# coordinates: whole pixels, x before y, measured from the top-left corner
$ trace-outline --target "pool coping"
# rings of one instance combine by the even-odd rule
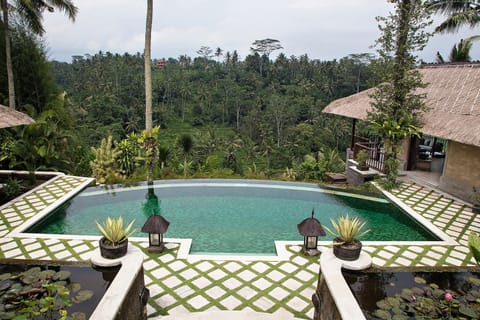
[[[276,254],[220,254],[198,253],[190,254],[193,238],[164,238],[165,243],[171,242],[179,244],[178,258],[191,261],[206,260],[260,261],[287,261],[290,255],[286,247],[290,245],[302,245],[303,241],[274,240]],[[7,236],[22,238],[67,239],[77,240],[84,239],[98,240],[101,236],[53,234],[27,233],[24,231],[40,221],[67,201],[75,196],[93,182],[95,178],[84,178],[88,181],[81,184],[37,213],[32,217],[10,232]],[[374,183],[387,199],[391,201],[417,222],[440,239],[432,241],[361,241],[366,245],[383,246],[394,245],[410,245],[425,246],[440,245],[454,246],[458,243],[392,194]],[[383,199],[367,195],[351,193],[341,190],[320,188],[317,184],[303,183],[297,183],[288,186],[282,181],[275,181],[271,184],[266,180],[255,180],[254,186],[260,188],[273,188],[285,190],[295,190],[324,193],[354,197],[367,200],[377,201]],[[165,187],[208,186],[212,185],[219,186],[250,187],[247,180],[231,180],[213,179],[213,183],[210,179],[203,179],[193,182],[182,179],[168,180],[156,181],[155,187]],[[147,237],[130,237],[133,241],[149,243]],[[22,199],[44,186],[42,184],[22,195]],[[148,184],[139,186],[129,187],[125,190],[148,189]],[[317,246],[330,246],[332,242],[319,240]],[[59,173],[57,177],[50,179],[47,183],[66,175]]]
[[[363,241],[366,252],[370,253],[375,257],[374,264],[376,259],[385,265],[394,265],[391,259],[382,257],[378,254],[384,252],[384,249],[388,250],[387,246],[407,247],[414,246],[425,246],[422,252],[418,252],[419,257],[427,257],[433,246],[440,247],[454,247],[457,245],[460,247],[466,247],[463,234],[450,236],[442,231],[445,236],[444,241],[407,241],[403,242],[397,241]],[[189,249],[191,245],[191,239],[164,238],[166,242],[179,243],[178,250],[175,255],[176,259],[197,260],[219,260],[223,259],[228,260],[246,261],[246,256],[236,256],[234,257],[226,255],[222,257],[218,255],[212,255],[202,256],[189,254]],[[405,199],[401,195],[402,191],[395,191],[393,192],[401,197],[398,197],[392,194],[393,199],[397,199],[399,204],[409,209],[407,213],[421,217],[417,221],[423,219],[427,220],[428,224],[434,225],[432,222],[438,223],[435,219],[430,219],[427,214],[425,218],[420,214],[430,210],[428,205],[421,208],[416,206],[421,200],[417,201],[413,204]],[[20,233],[13,237],[12,233],[7,233],[6,237],[11,238],[15,237],[22,238],[47,238],[49,239],[56,238],[64,240],[98,240],[99,236],[45,235]],[[299,245],[303,242],[275,241],[279,258],[284,255],[280,251],[286,249],[288,245]],[[471,224],[476,224],[471,216],[470,209],[455,209],[456,211],[468,214],[464,227],[467,231]],[[331,245],[331,241],[319,241],[318,243],[322,250]],[[148,239],[143,238],[132,238],[132,241],[141,242],[141,245],[148,244]],[[472,263],[471,256],[464,258],[459,258],[459,263]],[[442,229],[450,233],[450,224],[447,226],[434,226],[435,229]],[[266,256],[264,261],[279,261],[283,259],[273,259],[274,256]],[[253,261],[262,261],[259,256],[254,255],[250,257]],[[412,265],[417,265],[420,260],[416,260],[411,257]],[[454,251],[456,249],[449,249],[445,254],[449,254],[450,250]],[[286,253],[289,257],[293,256],[291,252]],[[378,260],[378,257],[384,258],[386,261]],[[385,247],[377,250],[376,246]],[[408,185],[401,188],[411,188]],[[444,214],[442,210],[438,215]],[[413,191],[414,195],[418,191]],[[412,208],[416,208],[417,212]],[[466,261],[470,258],[470,262]],[[424,197],[420,195],[419,198]]]

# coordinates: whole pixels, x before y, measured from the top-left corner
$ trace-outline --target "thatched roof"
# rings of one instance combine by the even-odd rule
[[[32,118],[25,114],[17,111],[8,107],[1,105],[0,106],[0,128],[4,128],[16,126],[21,125],[25,125],[32,124],[35,122]]]
[[[312,214],[310,218],[306,218],[300,223],[297,226],[298,229],[300,234],[304,236],[325,236],[326,234],[320,222],[315,218],[314,217],[314,210],[312,210]]]
[[[426,134],[471,145],[480,146],[480,64],[449,64],[445,65],[435,65],[425,66],[420,69],[424,82],[428,84],[427,88],[419,90],[419,93],[426,93],[426,103],[430,110],[423,115],[423,126],[421,131]],[[369,95],[376,88],[372,88],[353,95],[333,101],[322,111],[324,112],[357,119],[365,119],[371,108]]]

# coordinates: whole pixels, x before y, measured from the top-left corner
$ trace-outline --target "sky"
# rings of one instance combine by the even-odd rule
[[[375,54],[375,49],[371,47],[380,35],[375,17],[388,15],[393,6],[385,0],[246,0],[239,1],[225,0],[186,0],[164,1],[154,0],[152,39],[152,58],[176,58],[185,54],[191,57],[198,56],[197,52],[201,46],[207,46],[213,49],[220,47],[224,52],[236,50],[242,59],[250,53],[250,47],[255,40],[269,38],[278,39],[284,48],[280,51],[289,56],[306,54],[313,59],[328,60],[339,59],[350,54],[370,52]],[[126,52],[130,53],[143,52],[146,14],[146,0],[73,0],[79,9],[75,23],[71,23],[62,13],[44,13],[44,21],[49,59],[70,62],[73,55],[94,54],[100,51],[122,54]],[[461,39],[480,33],[480,27],[477,31],[466,28],[455,34],[434,36],[419,57],[427,62],[434,62],[437,50],[447,59],[453,45]],[[480,59],[480,41],[473,44],[471,55],[474,60]],[[437,25],[442,17],[435,17]]]

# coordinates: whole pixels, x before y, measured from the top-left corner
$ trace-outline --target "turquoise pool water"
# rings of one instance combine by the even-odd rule
[[[137,236],[147,236],[139,231],[153,210],[158,210],[171,223],[165,237],[170,238],[193,238],[191,253],[275,254],[274,240],[303,240],[297,229],[297,224],[310,215],[313,207],[315,211],[315,216],[324,225],[331,227],[330,218],[347,213],[360,216],[372,231],[363,240],[429,241],[438,239],[395,206],[382,198],[372,197],[320,188],[316,185],[265,181],[211,180],[180,180],[156,182],[151,188],[145,185],[123,188],[118,187],[107,190],[96,187],[88,188],[26,232],[57,234],[98,235],[94,220],[103,221],[107,215],[114,216],[122,215],[125,221],[136,219]],[[319,240],[329,240],[329,235]]]

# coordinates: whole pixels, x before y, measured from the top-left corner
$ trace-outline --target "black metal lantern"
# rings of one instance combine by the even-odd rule
[[[163,238],[163,234],[168,230],[169,223],[166,219],[161,216],[155,214],[155,211],[147,220],[141,230],[143,232],[149,233],[149,245],[148,252],[154,252],[158,253],[162,251],[164,247]]]
[[[310,218],[305,219],[297,225],[299,231],[304,237],[304,244],[303,248],[305,252],[316,251],[317,249],[318,236],[325,236],[326,234],[321,224],[314,216],[314,209],[312,209],[312,214]]]

